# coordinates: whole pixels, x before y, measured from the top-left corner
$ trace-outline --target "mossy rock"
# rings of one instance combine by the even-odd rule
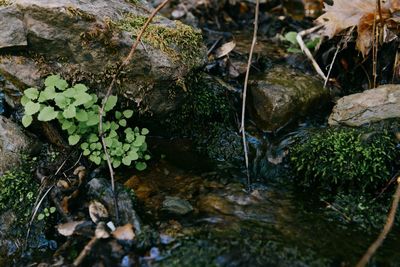
[[[377,131],[369,129],[333,128],[311,133],[305,139],[300,141],[290,149],[290,160],[293,171],[297,179],[297,183],[301,186],[315,186],[332,190],[340,189],[342,191],[348,192],[352,191],[359,192],[374,192],[378,189],[382,189],[390,179],[393,173],[393,169],[395,162],[399,155],[399,151],[396,147],[397,142],[393,134],[385,130]]]

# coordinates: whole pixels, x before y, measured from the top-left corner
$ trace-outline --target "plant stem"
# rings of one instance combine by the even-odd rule
[[[250,50],[249,55],[244,84],[242,100],[241,126],[240,130],[242,134],[243,146],[244,150],[245,162],[247,178],[247,183],[249,190],[250,188],[250,182],[251,184],[249,169],[248,148],[247,144],[245,126],[245,118],[246,102],[248,82],[254,48],[256,44],[257,40],[258,25],[259,9],[259,0],[256,1],[255,16],[254,22],[253,37],[252,42]]]
[[[111,186],[114,196],[114,205],[116,217],[117,221],[119,221],[117,199],[117,195],[115,189],[115,185],[114,172],[108,152],[107,148],[103,134],[103,118],[105,105],[107,101],[111,94],[118,77],[124,67],[129,64],[135,52],[137,47],[140,43],[142,37],[145,31],[152,20],[155,16],[170,0],[165,0],[156,7],[146,21],[132,46],[128,55],[123,61],[116,71],[110,84],[108,88],[105,96],[103,100],[102,105],[99,110],[99,129],[98,127],[100,137],[102,142],[103,149],[105,153],[108,167],[110,173],[111,181]]]

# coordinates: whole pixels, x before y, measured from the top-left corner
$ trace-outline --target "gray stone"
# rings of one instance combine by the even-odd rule
[[[364,124],[376,122],[392,118],[400,118],[400,85],[389,84],[387,85],[383,85],[373,89],[367,90],[363,92],[346,96],[338,100],[329,118],[329,124],[332,125],[360,126]]]
[[[0,49],[4,48],[26,46],[27,44],[27,38],[24,25],[22,20],[22,16],[15,9],[11,7],[5,7],[0,10]]]
[[[106,0],[89,0],[85,1],[73,0],[64,1],[58,0],[51,1],[45,0],[12,0],[12,5],[5,7],[0,7],[0,26],[4,24],[16,37],[10,41],[9,35],[0,34],[0,44],[4,43],[3,47],[17,48],[24,44],[22,36],[27,40],[27,47],[28,52],[25,56],[36,63],[42,78],[52,73],[58,73],[71,82],[82,81],[95,90],[100,97],[104,94],[118,66],[127,55],[144,20],[150,15],[152,8],[144,1]],[[158,34],[153,36],[150,28],[144,36],[142,44],[138,46],[130,63],[125,67],[114,92],[129,99],[134,107],[153,114],[164,114],[174,109],[176,105],[180,101],[180,97],[170,93],[168,85],[174,85],[177,80],[181,79],[194,68],[201,66],[206,61],[206,50],[201,38],[201,33],[179,22],[171,21],[161,16],[157,16],[154,23],[149,27],[158,27],[152,32],[159,31],[172,33],[166,35]],[[16,61],[14,68],[9,64],[0,66],[0,72],[6,72],[10,69],[17,69],[19,65]],[[13,73],[7,80],[20,80],[20,73]],[[21,91],[27,89],[22,86],[17,86]],[[5,22],[3,17],[13,17]],[[154,40],[154,36],[160,39]]]
[[[22,153],[31,154],[38,151],[40,147],[40,145],[35,138],[27,135],[20,126],[9,119],[5,117],[0,115],[0,175],[1,175],[8,170],[15,167],[19,165],[21,156]]]
[[[124,225],[130,223],[134,226],[135,232],[140,233],[141,231],[141,222],[139,217],[134,209],[133,202],[131,195],[126,191],[122,185],[117,184],[116,189],[118,193],[117,198],[118,203],[119,219],[119,224]],[[93,178],[88,184],[88,194],[91,198],[99,201],[105,205],[112,218],[115,219],[114,199],[112,190],[110,182],[105,179],[101,178]]]
[[[186,200],[182,199],[178,197],[166,196],[165,199],[162,204],[162,210],[172,214],[181,215],[185,215],[193,211],[193,208],[191,204]]]
[[[251,81],[250,88],[250,109],[252,117],[256,122],[258,127],[266,131],[275,131],[283,127],[294,120],[306,115],[313,110],[316,110],[329,101],[329,94],[328,90],[324,89],[321,81],[314,77],[286,67],[281,66],[277,66]]]

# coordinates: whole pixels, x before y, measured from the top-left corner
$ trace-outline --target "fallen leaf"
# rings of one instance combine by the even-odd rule
[[[116,230],[112,232],[113,237],[119,240],[130,241],[134,239],[135,238],[135,234],[133,229],[133,225],[131,224],[127,224],[123,226],[121,226],[116,228]]]
[[[227,55],[235,48],[236,44],[234,41],[233,41],[226,43],[222,45],[222,46],[215,50],[215,54],[214,52],[216,58],[220,58],[225,56]]]
[[[59,233],[64,236],[69,236],[73,235],[78,225],[80,225],[86,221],[72,221],[74,222],[70,222],[58,225],[56,227]]]
[[[395,28],[399,25],[392,16],[392,11],[397,10],[400,6],[399,0],[395,0],[383,2],[379,13],[382,17],[378,16],[376,0],[355,0],[351,1],[343,0],[335,0],[332,5],[325,5],[325,14],[321,15],[316,21],[324,26],[322,33],[322,35],[331,38],[347,28],[353,27],[357,27],[357,34],[356,47],[362,54],[365,57],[369,52],[375,39],[374,27],[379,21],[377,20],[382,20],[385,27]],[[393,38],[384,38],[385,41],[393,40]],[[388,32],[386,28],[384,32],[387,36]]]
[[[100,220],[103,220],[108,218],[109,214],[105,206],[101,203],[95,200],[92,200],[89,206],[89,215],[93,222],[97,224]]]

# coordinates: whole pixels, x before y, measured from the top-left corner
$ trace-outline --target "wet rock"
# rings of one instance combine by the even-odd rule
[[[330,116],[328,121],[330,125],[336,125],[359,126],[369,123],[380,121],[387,119],[400,117],[400,85],[388,84],[390,85],[385,85],[359,93],[346,96],[340,99],[339,99]]]
[[[71,81],[82,81],[91,86],[100,96],[104,93],[118,65],[127,55],[133,43],[138,32],[153,9],[144,1],[102,0],[77,1],[13,0],[11,5],[6,7],[0,7],[0,23],[1,29],[8,29],[0,33],[0,49],[7,47],[7,51],[12,54],[23,46],[28,53],[23,53],[27,61],[33,60],[38,66],[42,78],[51,73],[59,73],[65,78]],[[174,108],[181,97],[171,95],[168,88],[169,84],[174,85],[176,80],[183,78],[191,69],[200,66],[205,62],[206,52],[200,32],[179,22],[173,22],[161,16],[157,16],[155,23],[151,24],[148,31],[143,38],[143,45],[139,45],[131,63],[124,68],[124,75],[120,78],[119,87],[116,92],[140,105],[141,111],[148,111],[154,114],[161,114]],[[5,77],[19,89],[24,90],[24,86],[14,84],[14,80],[20,80],[24,73],[9,73],[13,77]],[[0,66],[0,73],[6,72],[11,69],[19,69],[20,62],[12,62],[6,66]],[[160,33],[155,36],[154,32]]]
[[[250,98],[251,102],[250,107],[252,117],[256,122],[258,127],[266,131],[275,131],[283,127],[289,123],[301,117],[306,115],[313,110],[315,110],[327,103],[329,99],[329,95],[328,90],[324,89],[321,81],[314,77],[286,67],[281,66],[277,66],[268,71],[264,74],[251,81],[250,92]]]
[[[193,211],[193,208],[191,204],[186,200],[176,197],[166,196],[166,197],[162,204],[162,210],[171,214],[181,215],[185,215]]]
[[[129,223],[134,226],[135,232],[140,233],[141,229],[141,222],[139,217],[134,209],[134,205],[132,197],[126,189],[117,183],[116,187],[116,191],[119,193],[117,197],[119,214],[120,225],[128,224]],[[88,194],[91,199],[99,201],[105,205],[108,211],[111,216],[111,218],[115,218],[114,201],[113,195],[110,182],[105,179],[101,178],[93,178],[88,184]]]
[[[32,136],[28,136],[19,125],[15,123],[9,119],[5,117],[0,115],[0,176],[6,171],[20,164],[21,153],[27,154],[31,154],[38,151],[40,148],[40,144]]]

